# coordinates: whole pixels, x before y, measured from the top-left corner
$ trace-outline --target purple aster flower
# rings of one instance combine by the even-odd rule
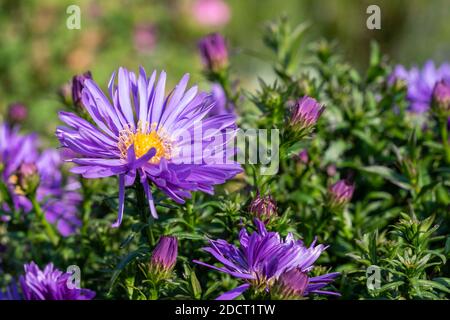
[[[17,285],[14,281],[7,286],[5,290],[0,290],[0,301],[5,300],[22,300],[22,298],[18,291]]]
[[[290,119],[290,124],[295,130],[300,132],[307,131],[311,130],[316,124],[319,118],[323,112],[325,108],[321,105],[313,98],[306,96],[302,97],[304,98],[299,99],[295,106]]]
[[[353,195],[355,188],[354,184],[346,180],[340,180],[335,183],[329,187],[328,193],[329,197],[329,203],[331,207],[338,209],[340,208],[350,201]]]
[[[0,124],[0,183],[3,183],[8,189],[11,197],[13,208],[10,208],[8,204],[4,203],[3,208],[5,211],[22,210],[26,212],[30,211],[32,206],[30,201],[25,196],[18,186],[18,179],[17,172],[22,164],[36,162],[38,158],[38,154],[36,146],[37,142],[35,135],[25,135],[23,136],[18,133],[19,129],[17,127],[11,128],[5,124]]]
[[[24,104],[20,103],[14,103],[10,105],[9,104],[7,118],[9,123],[18,124],[16,123],[21,123],[27,119],[28,113],[27,107]]]
[[[407,99],[410,104],[408,110],[415,113],[422,113],[428,110],[431,105],[433,90],[437,82],[444,80],[445,81],[450,81],[450,64],[446,63],[442,64],[440,67],[436,67],[433,61],[427,61],[422,69],[415,67],[408,70],[403,66],[400,65],[396,66],[393,72],[390,76],[388,81],[391,85],[397,80],[402,80],[406,82],[407,88]]]
[[[88,71],[83,74],[77,75],[75,75],[72,79],[72,100],[74,105],[76,106],[80,106],[82,101],[81,97],[83,88],[84,88],[84,83],[86,79],[92,79],[92,75],[90,71]]]
[[[37,186],[36,195],[37,199],[41,205],[49,222],[55,224],[59,232],[64,236],[72,235],[82,224],[77,215],[77,207],[81,202],[81,195],[76,191],[80,187],[79,183],[70,179],[65,184],[61,172],[63,161],[58,151],[49,149],[39,154],[38,149],[38,142],[35,135],[20,135],[17,128],[12,129],[5,124],[0,124],[0,168],[0,182],[6,186],[12,199],[13,208],[3,203],[3,209],[8,212],[15,211],[31,212],[32,206],[31,202],[26,196]],[[36,168],[39,176],[35,174]]]
[[[25,274],[20,279],[21,289],[25,300],[92,300],[95,296],[95,292],[88,289],[72,288],[73,284],[71,281],[71,274],[63,272],[55,268],[52,263],[48,264],[42,271],[34,262],[24,265]]]
[[[205,26],[216,27],[225,25],[229,21],[231,14],[230,9],[226,2],[222,0],[196,0],[192,7],[192,13],[194,17],[198,24]]]
[[[35,163],[29,163],[23,162],[20,166],[17,173],[18,181],[18,185],[25,195],[30,195],[35,193],[38,186],[39,186],[40,180],[38,169]]]
[[[152,254],[150,265],[157,271],[170,272],[173,268],[175,266],[178,252],[178,242],[176,237],[170,236],[162,236],[159,241]]]
[[[213,72],[220,72],[228,67],[228,51],[225,39],[218,33],[214,33],[204,37],[200,40],[198,45],[202,61],[206,69]]]
[[[277,206],[275,201],[270,195],[266,195],[261,197],[258,192],[256,197],[252,201],[249,208],[249,212],[255,217],[260,220],[266,223],[270,221],[273,217],[277,215]]]
[[[135,182],[137,174],[146,194],[152,216],[158,218],[150,186],[150,182],[178,203],[184,203],[184,198],[189,198],[192,191],[200,191],[212,194],[214,185],[223,183],[241,171],[240,165],[228,159],[235,155],[235,149],[227,147],[228,142],[235,137],[236,127],[234,117],[230,115],[206,117],[213,106],[206,93],[197,93],[197,86],[185,91],[190,76],[185,75],[172,92],[165,97],[166,72],[162,72],[156,82],[156,70],[149,78],[142,67],[138,76],[121,67],[118,73],[118,86],[115,85],[115,72],[109,83],[110,101],[99,88],[95,82],[89,79],[85,81],[82,98],[84,106],[94,121],[95,125],[71,113],[60,112],[60,117],[69,127],[58,127],[56,133],[62,145],[81,155],[71,160],[78,166],[72,168],[72,172],[80,174],[86,178],[119,177],[119,205],[118,220],[113,224],[114,228],[121,224],[124,210],[125,186],[130,186]]]
[[[217,300],[227,300],[234,299],[250,288],[259,293],[269,293],[276,280],[285,272],[296,268],[302,272],[307,273],[312,270],[314,262],[318,259],[321,254],[327,247],[323,245],[315,245],[315,241],[307,248],[301,240],[295,240],[292,234],[288,234],[287,238],[283,240],[277,232],[268,232],[265,227],[264,223],[256,219],[254,220],[258,230],[249,235],[245,229],[242,229],[239,235],[239,239],[240,245],[237,247],[223,240],[209,240],[210,246],[202,249],[209,253],[223,265],[221,268],[200,261],[194,260],[195,263],[229,274],[237,278],[244,280],[245,284],[239,286],[232,290],[221,295]]]

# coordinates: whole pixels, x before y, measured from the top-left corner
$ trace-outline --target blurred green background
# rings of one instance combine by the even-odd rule
[[[203,89],[208,90],[209,86],[202,78],[200,60],[197,53],[196,44],[199,38],[210,32],[219,31],[226,35],[231,47],[231,57],[234,72],[245,87],[252,88],[257,76],[270,77],[269,51],[264,48],[261,38],[265,22],[286,14],[292,23],[310,22],[305,42],[323,38],[337,41],[339,50],[347,59],[361,68],[367,64],[370,40],[376,39],[385,53],[394,61],[406,64],[421,64],[430,57],[439,63],[449,58],[450,50],[450,4],[448,0],[421,1],[417,0],[354,1],[348,0],[214,0],[148,0],[144,1],[42,0],[19,1],[15,0],[0,0],[0,113],[2,118],[9,103],[22,102],[28,106],[30,115],[24,126],[28,130],[34,130],[52,136],[58,122],[56,112],[61,106],[57,96],[58,89],[75,74],[91,70],[96,81],[105,89],[110,73],[121,65],[136,70],[140,64],[147,69],[163,69],[168,72],[169,84],[173,85],[186,71],[192,75],[192,81],[199,83]],[[373,3],[381,7],[382,30],[367,30],[366,25],[366,8]],[[74,4],[81,8],[81,30],[70,30],[66,27],[67,7]],[[51,144],[56,144],[56,139],[51,139]]]

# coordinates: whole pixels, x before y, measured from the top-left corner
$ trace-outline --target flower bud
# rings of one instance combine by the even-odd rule
[[[136,26],[133,33],[134,46],[139,53],[146,54],[151,53],[155,49],[156,45],[156,27],[152,24],[148,24],[144,23]]]
[[[307,96],[302,97],[304,98],[299,99],[295,106],[291,116],[290,125],[294,131],[303,133],[311,131],[316,124],[319,118],[324,111],[324,107],[318,103],[315,99]]]
[[[309,278],[307,274],[296,268],[285,272],[280,275],[274,285],[273,291],[273,295],[278,299],[301,299],[305,294],[307,290],[309,282]]]
[[[79,75],[75,75],[72,79],[72,100],[74,105],[78,107],[82,105],[81,104],[82,91],[84,87],[84,81],[87,79],[92,79],[92,75],[90,71],[88,71],[83,74]]]
[[[450,83],[445,81],[440,81],[436,83],[436,84],[433,90],[433,97],[432,108],[436,115],[444,117],[450,117]]]
[[[351,199],[354,192],[355,186],[350,182],[346,180],[340,180],[329,187],[328,193],[329,201],[329,206],[333,209],[342,209]]]
[[[150,267],[152,271],[158,274],[168,274],[172,270],[176,263],[177,256],[178,250],[178,242],[176,237],[172,236],[161,236],[161,237],[152,254],[150,263]]]
[[[274,217],[277,215],[277,206],[275,200],[269,195],[264,196],[262,197],[258,194],[255,199],[251,203],[249,209],[250,214],[262,221],[266,223],[270,221]]]
[[[40,178],[36,164],[32,163],[24,163],[20,165],[18,172],[18,185],[24,193],[26,195],[33,195],[36,191],[38,187],[40,182]]]
[[[336,165],[332,164],[331,164],[326,167],[327,176],[332,177],[336,175],[337,171]]]
[[[308,152],[306,149],[303,149],[297,156],[298,159],[300,163],[302,163],[306,165],[309,161],[309,157]]]
[[[206,69],[211,72],[215,73],[219,73],[224,70],[228,68],[229,61],[228,60],[228,51],[226,43],[224,38],[219,33],[215,33],[206,36],[201,39],[198,45],[202,61]]]
[[[28,113],[27,107],[23,104],[19,103],[14,103],[10,105],[9,104],[7,118],[9,123],[14,124],[21,123],[26,120]]]

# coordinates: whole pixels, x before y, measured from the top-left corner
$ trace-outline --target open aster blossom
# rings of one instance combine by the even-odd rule
[[[450,81],[450,63],[445,63],[438,67],[435,66],[434,62],[430,60],[425,63],[423,70],[415,66],[408,71],[404,66],[400,65],[396,66],[388,81],[391,85],[397,80],[402,80],[406,82],[407,86],[407,100],[410,102],[409,111],[416,113],[421,113],[425,112],[430,108],[432,100],[433,90],[437,82],[444,80],[445,81]]]
[[[295,269],[306,274],[312,270],[314,263],[327,247],[323,245],[316,245],[315,241],[307,248],[301,240],[295,240],[291,233],[283,240],[277,232],[268,232],[263,222],[254,219],[258,230],[249,235],[245,229],[241,230],[239,236],[240,247],[237,247],[223,240],[209,240],[210,246],[203,249],[224,265],[220,268],[194,259],[195,263],[229,274],[246,282],[231,291],[225,293],[216,299],[220,300],[230,300],[237,297],[250,288],[258,292],[270,293],[273,286],[282,275],[291,270]],[[330,293],[320,289],[331,281],[321,286],[317,286],[321,279],[332,279],[338,275],[337,273],[310,278],[308,285],[302,293]]]
[[[22,298],[18,290],[17,285],[15,282],[11,282],[4,290],[0,290],[0,301],[5,300],[22,300]]]
[[[33,262],[24,265],[25,274],[20,279],[21,290],[25,300],[92,300],[95,296],[95,292],[88,289],[74,288],[71,282],[71,274],[63,272],[55,268],[52,263],[49,264],[42,270]]]
[[[72,97],[72,101],[75,106],[80,106],[81,102],[81,96],[82,90],[84,86],[84,81],[87,79],[92,79],[92,74],[90,71],[86,71],[86,72],[82,74],[76,75],[72,78],[72,84],[71,89]]]
[[[12,208],[6,204],[2,204],[5,212],[17,211],[30,212],[32,208],[32,204],[25,194],[24,189],[30,181],[26,176],[32,176],[32,171],[36,169],[39,176],[38,186],[36,192],[36,196],[44,211],[47,220],[56,226],[61,235],[66,236],[73,234],[82,225],[77,215],[77,207],[81,202],[81,195],[76,191],[81,186],[75,180],[63,181],[61,170],[63,163],[60,153],[56,150],[49,149],[39,153],[36,135],[20,135],[17,128],[11,128],[5,124],[0,124],[0,182],[6,186],[12,199]],[[9,217],[0,217],[3,220],[9,220]]]
[[[201,59],[206,70],[213,72],[219,72],[224,70],[228,68],[229,63],[228,52],[227,44],[225,38],[221,34],[217,33],[213,33],[205,36],[199,41],[198,46],[200,54]]]
[[[147,197],[152,217],[158,218],[151,190],[150,182],[178,203],[184,203],[184,198],[189,198],[192,191],[200,191],[213,194],[215,184],[221,184],[241,171],[240,165],[229,159],[235,154],[235,149],[227,147],[229,141],[234,138],[236,127],[234,117],[230,115],[207,116],[214,105],[208,94],[199,93],[196,86],[186,90],[189,75],[185,75],[169,95],[165,95],[166,72],[161,72],[158,81],[156,70],[148,77],[142,67],[138,75],[123,68],[118,68],[118,85],[115,85],[116,73],[113,74],[109,83],[109,100],[93,80],[87,79],[82,94],[82,101],[95,125],[71,113],[60,112],[60,117],[68,126],[59,127],[56,134],[61,144],[80,155],[72,160],[77,166],[71,170],[87,178],[99,178],[113,176],[119,176],[119,201],[118,220],[113,224],[114,228],[121,224],[124,210],[125,187],[133,184],[138,176]]]

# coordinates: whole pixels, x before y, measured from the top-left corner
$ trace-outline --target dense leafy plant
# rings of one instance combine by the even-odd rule
[[[193,259],[217,266],[214,259],[200,250],[207,245],[207,239],[222,239],[236,245],[241,228],[265,234],[252,223],[256,217],[264,222],[266,230],[302,239],[308,247],[314,242],[330,245],[322,253],[314,268],[308,270],[310,278],[334,271],[342,272],[329,287],[346,299],[446,299],[450,292],[449,270],[446,261],[450,254],[449,221],[450,210],[448,140],[445,115],[429,112],[418,115],[408,111],[407,84],[400,80],[390,81],[392,67],[373,42],[368,69],[361,74],[340,56],[335,45],[322,40],[306,45],[301,40],[308,27],[303,24],[293,29],[285,18],[268,24],[263,41],[273,52],[273,80],[260,79],[257,91],[249,91],[235,84],[236,74],[228,62],[225,43],[220,39],[213,40],[219,55],[206,67],[205,76],[224,90],[226,108],[235,113],[239,127],[243,129],[278,129],[280,134],[280,160],[278,174],[263,175],[259,164],[244,164],[242,173],[222,186],[216,186],[215,196],[197,192],[183,204],[176,204],[157,188],[152,188],[159,219],[152,218],[143,187],[139,181],[125,189],[124,218],[119,228],[111,228],[119,205],[117,178],[91,179],[79,178],[81,199],[78,208],[81,225],[75,234],[65,237],[56,234],[54,226],[42,218],[42,205],[35,199],[28,214],[1,206],[1,217],[10,217],[0,224],[0,286],[5,288],[21,276],[23,264],[33,260],[41,267],[50,262],[62,268],[75,264],[80,267],[83,287],[94,290],[98,298],[119,299],[211,299],[240,285],[240,281],[227,273],[216,272],[194,264]],[[272,296],[265,289],[245,292],[241,298],[287,298],[286,290],[277,290],[284,285],[281,276],[275,280]],[[312,123],[299,121],[293,114],[300,114],[309,101],[298,99],[307,96],[321,103],[308,115]],[[177,261],[159,259],[174,251],[158,242],[162,236],[170,236],[178,242]],[[372,289],[367,286],[367,269],[374,265],[381,271],[380,286]],[[66,107],[91,122],[83,107],[66,97]],[[6,181],[0,179],[2,203],[11,203],[11,194]],[[300,55],[298,47],[309,49]],[[201,47],[204,52],[209,44],[203,43]],[[321,298],[312,291],[312,298]]]

